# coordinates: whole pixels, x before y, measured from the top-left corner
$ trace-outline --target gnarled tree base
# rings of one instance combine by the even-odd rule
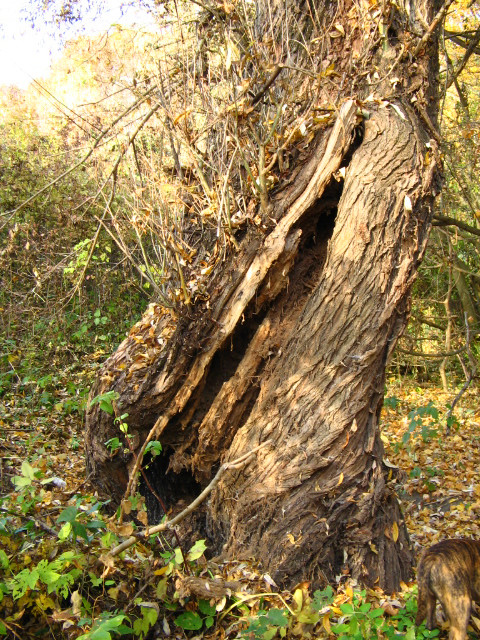
[[[251,230],[244,239],[234,262],[212,282],[209,302],[178,320],[154,307],[107,362],[91,396],[113,389],[119,391],[118,412],[126,413],[137,452],[148,438],[160,439],[165,453],[149,468],[150,481],[169,507],[177,508],[207,484],[223,459],[233,459],[265,442],[270,442],[242,469],[228,474],[190,524],[208,536],[213,549],[232,556],[255,555],[275,579],[288,586],[308,577],[316,583],[329,582],[342,573],[393,592],[410,574],[412,555],[396,498],[385,481],[378,421],[383,398],[385,364],[408,319],[410,289],[425,246],[430,223],[431,185],[435,162],[424,163],[427,139],[421,139],[414,115],[401,104],[374,112],[364,122],[354,101],[344,103],[334,127],[325,133],[295,181],[281,192],[271,209],[272,226],[265,237]],[[134,458],[121,452],[111,459],[103,443],[118,432],[110,416],[92,406],[87,417],[88,468],[98,486],[119,502],[127,486],[128,472],[136,469]],[[160,516],[152,501],[151,514]]]

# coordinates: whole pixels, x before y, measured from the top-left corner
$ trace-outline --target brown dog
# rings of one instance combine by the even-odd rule
[[[450,624],[449,640],[465,640],[471,611],[472,601],[480,602],[480,542],[469,539],[447,539],[427,549],[422,556],[417,570],[418,592],[418,611],[416,619],[417,626],[427,617],[427,629],[433,629],[435,625],[435,616],[436,600],[438,599]]]

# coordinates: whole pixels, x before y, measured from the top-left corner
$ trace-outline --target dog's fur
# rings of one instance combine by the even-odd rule
[[[426,618],[427,622],[427,629],[433,629],[435,625],[435,618],[436,600],[438,599],[450,624],[449,640],[465,640],[467,636],[467,628],[471,612],[472,600],[480,603],[480,542],[468,539],[446,539],[426,550],[422,556],[417,570],[418,592],[418,613],[416,619],[417,626]]]

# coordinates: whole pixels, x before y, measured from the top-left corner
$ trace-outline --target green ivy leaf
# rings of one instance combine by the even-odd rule
[[[62,510],[62,511],[57,518],[57,523],[63,522],[67,522],[72,523],[74,522],[78,513],[78,508],[75,506],[69,506]]]
[[[215,615],[216,611],[216,608],[209,603],[208,601],[204,600],[199,600],[198,603],[198,607],[201,613],[205,615],[211,616]]]
[[[203,623],[201,617],[195,612],[186,612],[181,614],[175,618],[175,624],[185,630],[197,630],[201,629]]]
[[[288,622],[288,618],[286,614],[286,609],[277,609],[273,608],[268,611],[266,618],[267,617],[269,623],[276,626],[287,626]]]

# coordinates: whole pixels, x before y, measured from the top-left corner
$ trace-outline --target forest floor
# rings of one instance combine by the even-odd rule
[[[387,597],[378,590],[368,590],[356,595],[351,585],[345,584],[334,593],[327,590],[312,596],[306,583],[291,593],[278,591],[276,585],[253,564],[239,563],[212,566],[204,557],[201,545],[188,556],[194,574],[207,577],[215,575],[241,583],[246,596],[238,599],[227,584],[222,598],[209,602],[195,599],[185,586],[186,573],[181,555],[165,542],[152,563],[149,550],[141,546],[124,558],[122,567],[99,563],[108,547],[132,529],[87,518],[101,512],[99,501],[85,478],[81,397],[70,389],[86,387],[85,372],[78,371],[74,387],[58,387],[45,395],[45,406],[38,405],[38,393],[5,393],[0,409],[0,527],[0,561],[0,634],[15,638],[46,637],[109,640],[122,632],[133,638],[186,637],[234,638],[319,637],[395,637],[387,631],[375,634],[375,618],[363,620],[370,607],[383,607],[384,615],[394,616],[404,609],[414,585],[404,585],[402,593]],[[397,487],[415,553],[445,537],[462,536],[480,538],[480,522],[476,516],[480,505],[480,480],[478,469],[480,438],[480,413],[477,389],[468,390],[455,409],[455,422],[448,433],[445,417],[454,396],[435,386],[394,379],[388,386],[381,424],[387,462],[398,481]],[[49,562],[57,575],[71,566],[66,561],[59,571],[58,554],[65,549],[76,549],[78,559],[72,562],[72,578],[63,592],[57,578],[33,578],[35,563]],[[407,638],[431,637],[427,633],[415,635],[412,610],[395,626]],[[78,586],[79,575],[89,576],[89,587]],[[145,580],[145,563],[149,564],[149,575]],[[371,631],[360,628],[364,622]]]
[[[387,459],[408,474],[399,493],[406,518],[406,522],[416,553],[445,537],[465,536],[480,539],[480,521],[477,516],[480,505],[480,478],[478,471],[480,456],[480,408],[478,404],[478,390],[474,387],[467,391],[455,408],[454,413],[455,420],[449,432],[446,425],[445,417],[455,394],[445,392],[440,388],[428,385],[423,387],[407,382],[400,385],[396,382],[388,388],[386,405],[382,412],[382,437],[384,441]],[[405,445],[401,441],[405,439],[410,427],[415,429]],[[392,407],[391,398],[398,398],[397,408]]]

